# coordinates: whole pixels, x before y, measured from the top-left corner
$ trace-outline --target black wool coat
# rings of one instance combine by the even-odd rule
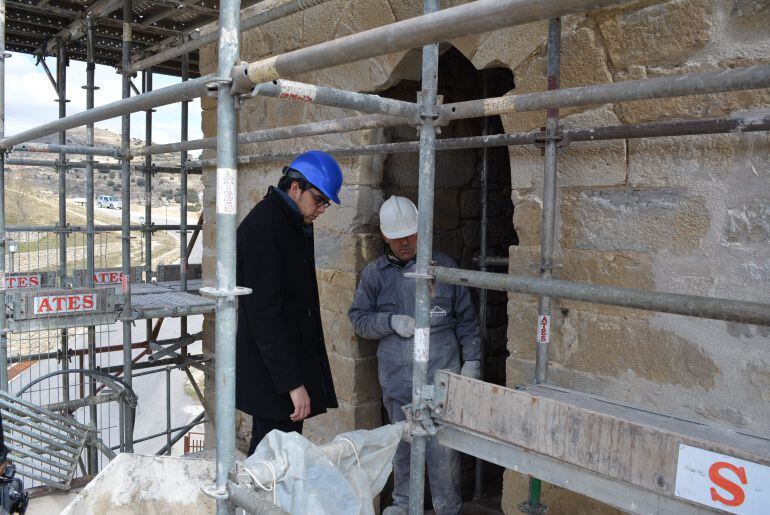
[[[252,416],[274,420],[288,420],[294,408],[288,392],[301,385],[305,386],[311,401],[311,417],[338,406],[323,335],[315,267],[312,230],[306,232],[301,216],[276,189],[270,188],[265,198],[256,205],[241,223],[237,231],[237,285],[252,288],[252,293],[238,297],[238,324],[236,340],[236,407]]]

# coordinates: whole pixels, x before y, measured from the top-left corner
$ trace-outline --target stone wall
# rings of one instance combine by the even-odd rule
[[[769,302],[770,298],[770,210],[770,140],[760,133],[573,144],[559,154],[556,277],[587,282]],[[770,364],[766,351],[770,335],[762,328],[564,301],[555,303],[550,378],[556,384],[681,416],[727,425],[762,434],[769,434]],[[767,3],[747,0],[678,0],[651,2],[646,0],[563,19],[562,87],[613,82],[770,62],[770,9]],[[344,160],[343,208],[333,208],[316,224],[317,254],[325,330],[342,408],[308,423],[308,433],[320,441],[341,430],[375,425],[381,422],[373,342],[360,341],[353,333],[345,315],[362,266],[381,252],[376,215],[384,194],[412,191],[389,178],[398,158],[369,157]],[[242,58],[247,61],[352,33],[420,14],[422,1],[410,0],[331,2],[244,34]],[[761,90],[567,109],[562,112],[565,128],[719,116],[770,105],[770,90]],[[516,93],[545,90],[545,21],[449,42],[478,70],[505,67],[513,72]],[[532,275],[537,271],[542,194],[542,159],[538,148],[509,148],[514,226],[520,245],[510,247],[511,273]],[[419,78],[419,59],[410,51],[312,73],[295,79],[357,91],[385,92],[400,82]],[[508,352],[506,381],[509,386],[532,381],[536,305],[530,297],[511,295],[508,302]],[[350,115],[347,111],[260,99],[244,103],[239,119],[243,131]],[[276,180],[282,163],[271,166],[250,165],[239,170],[239,220]],[[214,281],[214,171],[205,170],[204,278]],[[542,497],[553,513],[612,512],[611,508],[548,486]],[[347,143],[360,144],[413,136],[399,131],[368,131],[302,140],[303,149]],[[511,514],[526,496],[526,478],[507,472],[502,507]],[[543,125],[545,112],[504,115],[501,121],[506,132],[533,130]],[[463,217],[463,192],[457,199],[461,211],[437,211],[437,226],[470,227],[471,219]],[[242,153],[279,152],[296,148],[294,141],[242,147]],[[214,101],[204,101],[204,133],[215,135]],[[202,72],[214,72],[217,52],[210,46],[201,53]],[[476,187],[470,177],[451,192]],[[467,266],[467,254],[454,256]],[[442,2],[443,8],[460,2]]]
[[[573,144],[559,155],[555,277],[600,284],[767,302],[770,298],[770,214],[768,210],[770,142],[766,133],[747,135],[717,135]],[[770,431],[767,391],[770,384],[770,361],[762,355],[770,340],[766,328],[557,300],[553,310],[550,381],[559,385],[688,418],[731,426],[765,435]],[[562,87],[576,86],[717,69],[770,61],[770,8],[763,2],[690,1],[645,2],[563,19]],[[763,90],[563,110],[563,124],[567,128],[721,116],[770,104],[770,90]],[[521,245],[510,249],[510,274],[534,275],[538,263],[542,190],[542,158],[535,148],[510,148],[515,225]],[[534,372],[533,328],[538,305],[530,296],[509,295],[508,385],[531,382]],[[612,513],[616,510],[549,486],[541,497],[552,513]],[[517,92],[545,90],[545,47],[540,47],[513,69]],[[503,504],[509,514],[527,497],[527,477],[506,472]],[[543,125],[544,113],[503,116],[508,131],[531,130]]]

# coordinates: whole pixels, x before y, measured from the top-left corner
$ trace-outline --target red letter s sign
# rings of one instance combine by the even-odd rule
[[[709,477],[713,484],[727,492],[733,497],[730,499],[726,499],[720,495],[716,488],[711,487],[710,490],[712,500],[719,502],[727,506],[736,507],[741,505],[745,499],[745,493],[742,487],[734,482],[723,477],[719,472],[723,469],[728,469],[734,473],[743,485],[747,485],[747,478],[745,469],[723,461],[719,461],[712,464],[709,470]]]

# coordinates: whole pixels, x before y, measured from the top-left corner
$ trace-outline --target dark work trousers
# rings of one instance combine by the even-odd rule
[[[271,431],[275,429],[285,432],[293,432],[302,433],[303,425],[303,421],[295,422],[288,419],[284,421],[265,419],[253,417],[252,435],[248,452],[248,456],[252,455],[260,441]]]

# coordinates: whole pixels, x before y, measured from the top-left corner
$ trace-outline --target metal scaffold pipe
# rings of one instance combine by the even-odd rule
[[[554,240],[556,221],[556,188],[558,164],[557,149],[559,122],[559,108],[548,108],[547,113],[544,140],[544,175],[542,197],[542,211],[540,251],[540,267],[539,272],[541,279],[547,280],[551,278],[553,268]],[[548,365],[548,355],[551,312],[551,296],[540,295],[538,299],[538,321],[536,327],[548,326],[545,332],[537,330],[535,335],[536,357],[534,383],[538,384],[547,383]],[[560,60],[561,22],[560,18],[549,19],[547,46],[547,91],[557,91],[560,86]],[[541,513],[543,509],[540,503],[541,480],[531,476],[529,480],[529,495],[525,505],[527,512],[533,515]]]
[[[215,343],[216,347],[215,368],[216,412],[216,472],[215,495],[217,499],[217,515],[228,515],[234,512],[228,500],[226,488],[229,474],[234,465],[235,439],[235,372],[236,288],[237,168],[237,114],[235,106],[236,98],[231,95],[231,83],[223,81],[218,86],[217,120],[216,221],[216,266],[217,288],[213,293],[216,297]],[[239,20],[240,0],[222,0],[220,7],[220,34],[218,52],[218,72],[221,77],[228,76],[239,55],[240,39]]]
[[[79,145],[54,144],[36,143],[24,143],[19,145],[14,146],[11,150],[16,151],[32,152],[37,153],[60,153],[99,156],[106,156],[116,158],[120,156],[120,149],[112,147],[96,147],[87,145],[83,146]]]
[[[565,0],[558,2],[544,2],[540,0],[476,0],[476,1],[409,19],[264,59],[234,68],[233,76],[237,84],[251,83],[257,84],[306,72],[329,68],[337,65],[416,48],[432,43],[546,19],[561,15],[584,11],[616,3],[616,0]]]
[[[0,140],[0,149],[7,149],[19,144],[60,131],[68,130],[89,123],[93,123],[120,116],[124,116],[134,112],[143,111],[165,105],[195,98],[205,95],[206,91],[206,84],[212,80],[213,76],[205,76],[199,78],[165,87],[152,92],[130,98],[126,98],[89,110],[80,112],[42,125]]]
[[[535,93],[528,93],[448,104],[443,106],[443,115],[452,120],[497,115],[508,113],[623,102],[638,100],[663,98],[765,88],[770,86],[770,65],[760,65],[713,72],[686,74],[675,76],[644,79],[605,84],[578,87]]]
[[[409,122],[403,118],[377,114],[349,117],[297,125],[242,133],[238,134],[238,144],[246,144],[339,133],[368,129],[391,127],[404,125]],[[133,151],[133,155],[156,154],[178,152],[197,149],[216,148],[216,137],[201,139],[139,148]]]
[[[86,162],[86,224],[86,287],[94,288],[95,255],[94,214],[94,175],[93,158],[88,158]],[[87,59],[86,90],[86,110],[93,109],[94,105],[95,87],[94,25],[93,16],[89,16],[87,20],[86,35]],[[87,328],[87,347],[89,368],[96,368],[96,329],[94,325]],[[90,447],[88,457],[89,474],[95,475],[98,471],[98,456],[96,447]],[[96,405],[91,405],[89,423],[93,430],[97,431],[98,410]],[[86,124],[87,145],[94,146],[94,124]],[[97,394],[97,385],[93,378],[89,378],[89,396],[94,399]]]
[[[535,295],[546,295],[557,298],[696,317],[759,325],[770,326],[770,304],[681,294],[648,291],[628,288],[587,284],[563,280],[547,279],[536,277],[524,277],[440,267],[430,267],[430,272],[438,282],[502,291]]]
[[[160,64],[172,59],[194,51],[206,45],[216,42],[219,35],[219,28],[218,24],[211,31],[182,43],[164,49],[162,48],[151,56],[134,62],[128,70],[133,73],[137,72],[146,68]],[[285,17],[305,9],[322,4],[329,0],[279,0],[270,7],[251,16],[242,19],[240,30],[245,31]]]
[[[0,285],[0,306],[6,306],[5,269],[6,231],[5,173],[6,157],[4,152],[0,152],[0,274],[4,277]],[[5,60],[8,55],[5,50],[5,35],[6,7],[5,0],[0,0],[0,138],[4,137],[5,121]],[[7,322],[5,309],[0,309],[0,390],[8,392]]]
[[[757,132],[770,130],[770,115],[765,111],[722,118],[686,121],[654,122],[645,124],[608,126],[584,129],[573,129],[560,131],[558,135],[561,146],[569,143],[656,137],[663,137],[731,133]],[[456,138],[437,139],[436,150],[441,151],[538,144],[544,141],[542,132],[528,132]],[[419,141],[325,148],[325,152],[338,157],[419,152]],[[292,158],[297,152],[285,152],[266,155],[243,155],[238,158],[238,164],[283,162]],[[210,159],[197,162],[204,167],[215,166],[215,161]],[[282,129],[269,129],[269,131]]]
[[[376,113],[413,119],[418,117],[418,105],[414,103],[381,97],[377,95],[360,93],[286,80],[270,81],[254,86],[249,95],[254,96],[263,96],[294,101],[303,102],[355,110],[372,114]]]
[[[418,234],[416,260],[414,271],[415,287],[415,329],[413,343],[412,401],[411,406],[413,423],[411,430],[412,439],[410,454],[409,515],[421,515],[424,510],[424,493],[427,441],[429,437],[430,415],[423,394],[427,376],[430,353],[430,278],[427,271],[433,256],[433,232],[436,129],[434,123],[438,113],[437,104],[438,70],[438,43],[425,45],[422,50],[422,86],[420,100],[420,115],[422,123],[420,129],[419,175],[418,188]],[[438,11],[438,0],[424,0],[425,14]]]
[[[58,161],[60,165],[57,170],[58,176],[58,196],[59,218],[58,223],[60,232],[58,236],[59,244],[59,280],[62,285],[66,283],[67,271],[67,235],[63,231],[67,225],[67,217],[66,194],[67,189],[66,174],[66,169],[61,165],[66,162],[66,154],[61,150],[58,155]],[[59,41],[57,52],[57,90],[59,119],[66,117],[67,91],[66,85],[67,69],[68,65],[67,46],[65,42]],[[66,372],[62,377],[62,397],[65,403],[70,400],[70,377]],[[60,331],[60,343],[62,351],[66,356],[69,344],[68,333],[66,329]],[[64,147],[66,143],[66,132],[62,131],[58,133],[59,148]],[[63,370],[69,368],[69,362],[64,359],[61,364]]]
[[[131,258],[130,239],[130,174],[131,170],[128,158],[130,147],[130,115],[126,113],[122,116],[121,147],[123,158],[121,163],[122,193],[122,264],[122,273],[125,278],[130,277]],[[124,281],[124,320],[122,326],[123,350],[123,370],[124,380],[129,387],[132,385],[132,322],[128,320],[131,309],[131,281]],[[132,0],[124,0],[122,13],[123,27],[122,58],[122,96],[124,100],[129,98],[131,94],[130,85],[130,76],[127,70],[130,60],[132,36],[131,24],[132,16]],[[133,414],[129,411],[124,418],[124,439],[126,452],[133,452]]]

